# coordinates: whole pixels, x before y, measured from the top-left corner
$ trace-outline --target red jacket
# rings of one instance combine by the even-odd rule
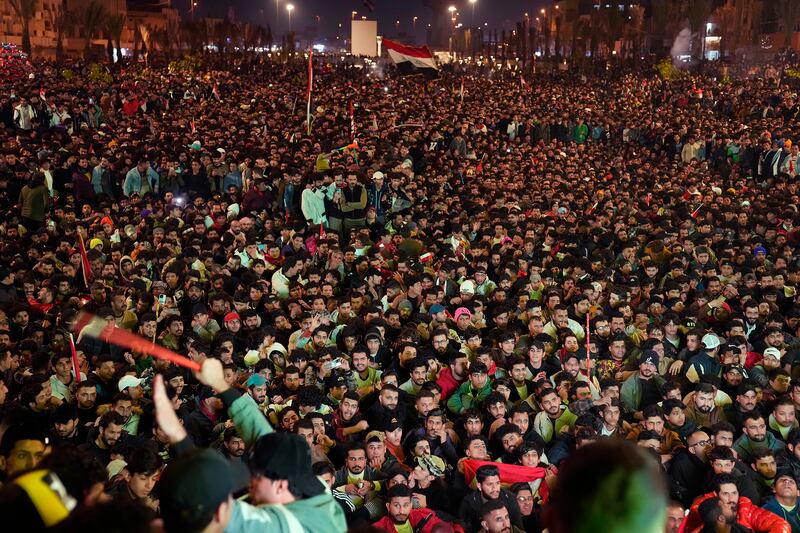
[[[740,497],[738,503],[738,511],[737,522],[751,529],[756,533],[792,533],[791,527],[788,522],[774,514],[755,505],[747,497]],[[681,525],[678,533],[695,533],[703,530],[703,524],[698,513],[699,505],[709,498],[714,497],[717,493],[711,492],[697,498],[692,505],[689,513]]]
[[[446,400],[458,389],[462,382],[458,382],[453,376],[450,368],[446,366],[440,373],[436,382],[442,389],[442,400]]]
[[[421,508],[419,509],[412,509],[409,515],[409,520],[413,530],[417,533],[430,533],[434,526],[441,524],[447,524],[437,516],[433,511],[427,508]],[[398,533],[391,518],[387,515],[382,518],[372,525],[376,528],[391,533]],[[463,528],[457,524],[450,524],[456,533],[464,533]],[[430,516],[421,529],[417,530],[418,524]]]

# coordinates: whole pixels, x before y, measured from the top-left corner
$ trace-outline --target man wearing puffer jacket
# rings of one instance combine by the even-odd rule
[[[698,497],[692,505],[689,513],[680,528],[678,533],[696,533],[701,531],[704,525],[698,511],[700,504],[707,499],[717,496],[724,505],[730,506],[731,510],[735,511],[737,518],[737,523],[751,529],[756,533],[792,533],[789,523],[772,513],[755,505],[747,498],[739,496],[735,478],[727,474],[721,474],[715,480],[716,491]]]

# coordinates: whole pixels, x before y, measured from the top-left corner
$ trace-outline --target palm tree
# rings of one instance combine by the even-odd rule
[[[118,14],[116,15],[109,15],[106,20],[106,30],[109,40],[109,44],[113,40],[117,53],[117,62],[122,61],[121,40],[122,34],[124,30],[126,18],[124,14]]]
[[[66,0],[61,0],[61,2],[55,6],[55,9],[48,11],[51,24],[56,33],[56,61],[58,65],[62,64],[64,56],[64,37],[67,30],[73,23],[74,19],[74,13],[67,8]]]
[[[30,38],[30,21],[34,18],[39,0],[9,0],[10,3],[14,11],[21,21],[22,29],[22,47],[24,52],[30,57],[32,53],[32,48]]]
[[[91,41],[94,35],[97,34],[104,25],[106,16],[106,12],[102,4],[96,0],[92,0],[81,13],[80,23],[83,29],[85,42],[84,55],[84,59],[88,59],[92,56],[91,47]]]
[[[711,0],[692,0],[688,5],[686,13],[693,36],[697,35],[699,39],[702,39],[702,29],[707,22],[712,10]],[[693,55],[697,59],[697,55],[702,53],[702,40],[699,46],[693,47]]]

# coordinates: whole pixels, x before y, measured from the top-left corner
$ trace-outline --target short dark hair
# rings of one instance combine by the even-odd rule
[[[490,514],[491,512],[506,508],[505,503],[499,499],[494,500],[490,500],[483,504],[480,509],[480,516],[484,517]]]
[[[493,465],[483,465],[476,470],[476,479],[479,484],[481,483],[490,477],[499,476],[499,470],[497,466]]]
[[[163,460],[157,453],[146,447],[140,447],[133,450],[127,462],[127,470],[132,474],[142,474],[151,475],[159,471],[163,465]]]

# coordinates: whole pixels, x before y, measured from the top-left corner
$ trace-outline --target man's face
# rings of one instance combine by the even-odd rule
[[[736,396],[736,400],[739,406],[742,411],[747,412],[752,411],[756,407],[757,401],[757,393],[754,391],[748,391],[744,394],[740,394]]]
[[[104,445],[108,448],[113,447],[118,441],[122,433],[123,427],[122,425],[117,425],[111,422],[105,429],[101,429],[100,437]]]
[[[245,443],[241,438],[237,436],[233,436],[225,441],[225,446],[228,451],[229,455],[233,457],[240,457],[244,455],[245,449]]]
[[[667,522],[665,530],[665,533],[678,533],[680,526],[684,519],[684,509],[679,506],[674,506],[670,505],[667,510]]]
[[[533,504],[533,493],[529,490],[524,489],[518,491],[516,495],[516,500],[521,512],[522,516],[529,516],[532,514],[534,505]]]
[[[663,433],[664,425],[664,421],[660,417],[656,416],[657,417],[651,417],[644,420],[644,425],[645,429],[649,431],[653,431],[659,434]]]
[[[555,393],[551,393],[541,399],[541,408],[546,412],[548,416],[552,417],[556,416],[560,414],[561,408],[561,400],[559,396]]]
[[[756,461],[753,465],[754,470],[763,478],[767,480],[773,480],[777,472],[777,465],[774,456],[766,456],[756,460]]]
[[[481,524],[488,533],[510,533],[512,530],[510,517],[507,509],[504,507],[500,509],[492,511],[488,514],[482,517]]]
[[[727,512],[735,516],[738,509],[739,492],[735,484],[731,483],[726,483],[721,485],[718,492],[718,496]]]
[[[403,497],[397,496],[391,499],[386,505],[387,512],[394,524],[399,525],[405,524],[410,514],[412,507],[412,502],[410,497],[402,496]]]
[[[266,383],[262,385],[256,385],[250,388],[251,394],[254,400],[258,404],[263,403],[267,396],[267,385]]]
[[[366,464],[366,455],[363,449],[349,451],[346,461],[347,470],[352,474],[359,474],[364,471]]]
[[[713,410],[714,406],[714,394],[709,392],[696,392],[694,396],[694,401],[695,407],[699,412],[704,413],[709,413]]]
[[[399,396],[397,392],[392,390],[382,390],[379,397],[381,405],[386,408],[392,410],[396,408],[399,400]]]
[[[350,420],[354,417],[358,410],[358,402],[352,399],[345,399],[340,404],[343,420]]]
[[[766,437],[766,426],[764,418],[760,418],[754,419],[750,419],[746,420],[743,427],[743,431],[752,441],[759,442],[763,442]]]
[[[80,387],[76,395],[77,398],[78,408],[83,409],[89,409],[93,407],[95,403],[97,396],[97,392],[95,387]]]
[[[774,418],[780,426],[791,428],[794,424],[796,419],[795,410],[792,405],[776,405],[773,411]]]
[[[494,500],[499,498],[501,490],[501,484],[499,476],[489,476],[482,482],[478,486],[484,498],[488,500]]]
[[[29,440],[25,439],[17,441],[5,459],[5,470],[7,477],[22,471],[31,469],[37,466],[44,456],[45,446],[43,442],[38,440]]]
[[[54,423],[54,428],[58,436],[63,438],[68,437],[73,433],[78,422],[78,419],[72,419],[74,420],[60,421]]]

